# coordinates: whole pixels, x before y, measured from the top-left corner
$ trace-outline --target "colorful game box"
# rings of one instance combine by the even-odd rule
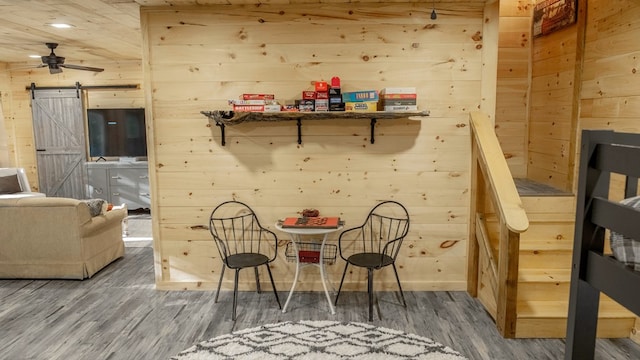
[[[340,220],[340,217],[287,217],[283,222],[282,227],[285,228],[338,228]]]

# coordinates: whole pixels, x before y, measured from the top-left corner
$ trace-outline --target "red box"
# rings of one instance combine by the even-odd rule
[[[320,91],[315,93],[316,95],[316,99],[328,99],[329,97],[329,93],[325,91]]]
[[[324,92],[328,91],[328,85],[326,81],[316,81],[315,84],[315,91],[318,92]]]
[[[340,78],[336,76],[337,77],[332,77],[331,82],[331,88],[339,88],[341,87],[341,83]]]
[[[302,94],[302,99],[310,100],[311,99],[316,99],[316,92],[314,91],[303,91]]]
[[[299,257],[299,261],[302,263],[319,263],[320,257],[320,251],[314,251],[300,250],[298,255]]]

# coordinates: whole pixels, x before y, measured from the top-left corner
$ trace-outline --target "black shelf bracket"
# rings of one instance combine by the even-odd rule
[[[377,123],[377,119],[376,118],[372,118],[371,121],[371,130],[370,143],[373,144],[375,143],[375,131],[374,131],[376,123]]]
[[[225,124],[220,122],[217,122],[216,120],[216,126],[220,127],[221,137],[221,145],[224,146],[226,145],[225,132]]]
[[[298,138],[297,142],[298,144],[302,144],[302,133],[301,126],[302,122],[300,118],[298,118],[297,121],[297,132]]]

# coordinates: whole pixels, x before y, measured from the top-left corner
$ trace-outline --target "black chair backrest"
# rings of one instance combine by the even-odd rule
[[[247,205],[241,202],[235,201],[227,201],[217,206],[211,213],[209,224],[209,230],[214,239],[220,255],[224,259],[231,255],[245,253],[258,253],[266,255],[271,259],[275,258],[277,250],[277,238],[275,234],[269,230],[261,226],[257,217],[252,209]]]
[[[405,207],[401,204],[395,201],[384,201],[375,206],[369,213],[364,223],[360,226],[360,230],[355,232],[350,238],[354,240],[352,244],[348,245],[350,253],[378,253],[387,255],[391,257],[395,260],[397,256],[403,241],[408,232],[409,226],[409,215]],[[347,244],[341,244],[342,247]]]

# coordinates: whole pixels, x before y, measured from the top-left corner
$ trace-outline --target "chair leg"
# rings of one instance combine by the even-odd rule
[[[217,303],[219,294],[220,292],[221,284],[225,270],[225,264],[223,263],[221,271],[221,273],[218,284],[215,298],[214,303]]]
[[[261,292],[260,283],[259,278],[258,267],[254,267],[255,276],[256,280],[256,285],[257,293],[260,294]]]
[[[234,288],[233,307],[232,320],[235,321],[236,319],[236,308],[237,304],[238,286],[238,281],[240,268],[235,270]]]
[[[373,321],[373,273],[374,269],[372,268],[368,268],[368,286],[369,306],[369,321]]]
[[[277,302],[279,306],[279,309],[283,309],[282,308],[278,295],[274,281],[272,275],[272,273],[268,264],[264,264],[267,268],[268,272],[271,282],[272,286]]]
[[[401,285],[395,263],[392,263],[394,271],[399,288],[403,304],[405,308],[407,307],[405,299]]]
[[[350,263],[346,262],[339,288],[334,302],[334,306],[337,306],[338,298],[340,294],[341,290],[349,264]]]

